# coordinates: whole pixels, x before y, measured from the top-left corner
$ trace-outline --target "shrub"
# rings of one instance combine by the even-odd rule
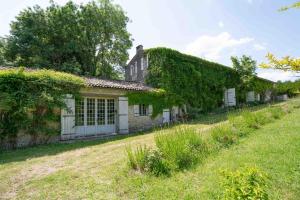
[[[240,170],[233,171],[229,171],[225,170],[221,172],[223,178],[222,183],[223,188],[224,188],[223,192],[222,199],[229,200],[251,199],[256,200],[268,200],[267,187],[267,176],[257,168],[254,167],[248,168],[244,168]]]
[[[167,133],[160,133],[155,136],[155,142],[157,147],[160,151],[165,159],[170,163],[170,167],[177,170],[181,170],[189,167],[195,164],[200,161],[207,151],[207,146],[199,133],[197,133],[195,129],[183,128],[176,128],[175,131]]]
[[[226,147],[230,146],[231,145],[237,141],[237,136],[234,131],[233,126],[230,125],[232,124],[224,124],[217,126],[211,129],[211,135],[214,140]]]
[[[129,146],[125,148],[127,149],[126,150],[128,158],[128,162],[129,166],[133,169],[138,170],[142,172],[146,170],[148,156],[150,151],[150,149],[145,146],[138,146],[134,152],[130,146]]]
[[[167,160],[164,158],[163,157],[162,153],[158,150],[151,150],[149,154],[148,155],[146,167],[146,171],[156,176],[165,175],[169,175],[171,169],[169,164]]]
[[[269,113],[270,113],[272,118],[277,119],[279,119],[285,114],[283,109],[284,108],[280,107],[276,106],[278,107],[272,107],[268,109]]]
[[[249,112],[251,111],[244,111],[241,116],[243,120],[243,121],[247,127],[254,129],[258,129],[260,126],[259,119],[258,119],[256,114],[254,113]]]

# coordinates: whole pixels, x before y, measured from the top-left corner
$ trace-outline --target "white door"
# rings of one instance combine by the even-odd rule
[[[170,121],[170,110],[168,109],[163,109],[163,123],[169,123]]]
[[[111,98],[85,98],[80,102],[76,102],[76,124],[75,131],[77,135],[88,135],[101,134],[116,133],[116,106],[115,99]]]
[[[227,89],[225,92],[225,106],[236,106],[236,101],[235,88],[229,88],[231,89]]]

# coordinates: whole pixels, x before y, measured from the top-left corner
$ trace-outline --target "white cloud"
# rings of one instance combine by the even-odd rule
[[[219,21],[218,25],[221,29],[222,28],[224,27],[224,23],[221,21]]]
[[[275,70],[271,69],[259,69],[258,72],[258,76],[264,78],[274,81],[279,81],[295,80],[299,78],[299,74],[288,71]]]
[[[253,0],[247,0],[248,3],[251,4],[253,3]]]
[[[257,51],[259,51],[266,50],[266,49],[265,45],[256,43],[256,44],[253,45],[253,48]]]
[[[225,50],[229,50],[248,43],[254,40],[253,38],[246,37],[237,39],[232,37],[228,32],[223,32],[219,34],[214,36],[209,35],[205,35],[199,36],[196,40],[191,43],[187,45],[185,52],[193,55],[203,57],[207,59],[217,61],[221,56],[221,52]]]

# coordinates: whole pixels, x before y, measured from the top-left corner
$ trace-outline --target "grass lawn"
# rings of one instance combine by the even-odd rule
[[[296,109],[293,113],[287,115],[281,119],[267,125],[239,141],[239,143],[209,156],[204,162],[189,170],[172,174],[170,177],[155,177],[141,174],[128,170],[126,162],[125,146],[129,144],[133,146],[139,144],[153,145],[153,137],[156,131],[143,135],[138,135],[126,138],[122,137],[104,141],[78,142],[70,144],[54,144],[0,153],[0,198],[7,199],[216,199],[221,192],[219,170],[224,169],[234,169],[245,166],[255,166],[269,174],[269,189],[270,199],[300,199],[300,109]],[[213,116],[210,124],[205,119],[188,125],[202,130],[210,127],[221,121],[227,120],[222,116]],[[213,121],[213,117],[221,120]],[[295,101],[300,102],[300,98]]]

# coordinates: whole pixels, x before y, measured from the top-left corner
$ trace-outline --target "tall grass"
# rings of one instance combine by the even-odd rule
[[[138,146],[134,152],[129,146],[126,150],[127,152],[129,166],[133,169],[143,172],[149,172],[155,175],[170,174],[170,171],[175,171],[187,169],[202,161],[206,156],[208,154],[223,147],[228,147],[237,142],[242,137],[247,135],[266,124],[278,119],[279,119],[287,113],[291,112],[294,107],[284,107],[285,105],[275,106],[255,112],[251,112],[247,110],[243,110],[239,113],[234,115],[228,115],[228,121],[212,128],[208,132],[211,137],[205,140],[202,137],[202,136],[196,129],[184,127],[172,129],[168,131],[164,130],[155,135],[155,139],[156,149],[150,149],[145,146]]]
[[[176,170],[180,170],[188,168],[197,163],[204,157],[207,150],[207,145],[203,140],[201,136],[195,129],[187,128],[177,128],[174,132],[164,133],[165,132],[160,133],[155,136],[155,142],[157,147],[165,158],[167,160],[168,160],[172,168]]]
[[[128,162],[129,166],[133,169],[138,170],[142,172],[146,170],[147,159],[150,152],[150,149],[145,146],[138,146],[134,152],[132,148],[133,147],[127,146],[126,149],[127,154],[128,158]]]

